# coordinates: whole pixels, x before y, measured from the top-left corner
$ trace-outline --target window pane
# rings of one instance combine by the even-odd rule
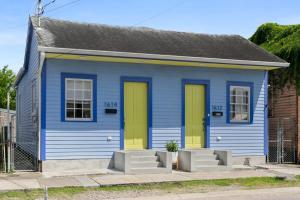
[[[235,113],[233,112],[230,113],[231,120],[235,120]]]
[[[243,89],[237,89],[237,95],[243,95]]]
[[[235,120],[242,120],[242,114],[238,113],[236,113]]]
[[[80,90],[83,89],[83,81],[81,80],[76,80],[75,83],[75,88],[76,90]]]
[[[84,81],[84,89],[87,90],[91,90],[91,81]]]
[[[82,109],[75,109],[75,118],[82,118]]]
[[[73,90],[74,88],[74,80],[67,80],[67,89],[69,90]]]
[[[230,106],[230,111],[234,112],[235,110],[235,105],[234,104]]]
[[[67,109],[72,108],[73,109],[75,105],[73,100],[68,100],[67,103]]]
[[[241,96],[237,96],[237,102],[238,104],[242,104],[243,102],[243,98]]]
[[[78,109],[82,109],[82,101],[75,101],[75,108]]]
[[[74,118],[74,109],[67,109],[67,118]]]
[[[74,99],[74,90],[67,90],[67,97],[65,98],[70,99]]]
[[[87,109],[91,109],[91,102],[89,101],[84,101],[83,104],[83,108]]]
[[[248,113],[243,113],[242,116],[242,120],[248,120]]]
[[[91,91],[84,91],[84,99],[86,100],[90,100],[91,98]]]
[[[236,105],[235,108],[237,113],[241,113],[242,112],[242,108],[241,107],[243,106],[239,105]]]
[[[91,118],[91,110],[89,109],[85,110],[83,110],[83,118]]]
[[[243,104],[248,104],[248,97],[245,97],[244,95],[243,100]]]
[[[231,96],[230,100],[232,101],[229,103],[236,103],[236,97],[235,96]]]
[[[75,96],[76,100],[82,100],[83,98],[83,91],[81,90],[76,90],[75,92]]]
[[[248,112],[248,106],[247,105],[243,105],[242,107],[242,111],[243,113]]]
[[[236,89],[231,89],[231,95],[236,95]]]

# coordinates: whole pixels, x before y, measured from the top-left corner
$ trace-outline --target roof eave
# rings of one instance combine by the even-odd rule
[[[289,66],[289,63],[285,62],[273,62],[263,61],[247,60],[225,59],[216,58],[198,57],[181,56],[169,55],[153,54],[139,53],[125,52],[109,51],[93,50],[79,49],[63,48],[51,47],[39,46],[37,51],[48,53],[74,54],[80,55],[101,56],[121,57],[126,58],[152,59],[162,60],[177,61],[191,62],[214,63],[222,64],[243,65],[250,65],[274,68],[284,68]]]

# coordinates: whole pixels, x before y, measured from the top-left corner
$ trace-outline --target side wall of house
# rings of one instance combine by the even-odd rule
[[[38,140],[37,133],[37,122],[38,124],[37,117],[37,90],[38,86],[37,75],[39,59],[39,55],[37,49],[37,38],[35,33],[33,33],[32,38],[30,42],[29,60],[28,65],[28,70],[19,83],[17,87],[17,133],[16,137],[17,145],[29,153],[33,155],[37,156],[37,144]]]
[[[210,106],[216,105],[222,107],[223,117],[210,117],[210,148],[232,150],[234,156],[264,156],[264,96],[265,92],[264,83],[264,71],[204,68],[182,67],[135,64],[108,63],[81,61],[75,61],[46,59],[46,106],[45,157],[46,160],[83,159],[110,159],[114,152],[120,149],[120,76],[152,77],[152,106],[153,108],[152,145],[154,149],[164,149],[167,141],[172,140],[176,140],[180,145],[181,137],[182,97],[182,79],[197,79],[210,81]],[[92,74],[97,75],[97,122],[61,122],[61,72],[75,73]],[[254,115],[252,124],[226,124],[226,81],[242,81],[253,82],[254,86]],[[117,102],[118,106],[118,114],[104,114],[105,102]],[[108,140],[109,136],[113,140]]]

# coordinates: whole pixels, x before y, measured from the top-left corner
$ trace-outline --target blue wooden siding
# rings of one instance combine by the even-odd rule
[[[35,31],[32,36],[31,42],[29,45],[30,50],[29,57],[28,67],[27,72],[19,83],[17,89],[17,132],[17,136],[16,140],[18,144],[26,151],[34,155],[37,155],[37,145],[38,141],[37,132],[37,126],[38,120],[34,121],[32,117],[33,106],[36,108],[36,113],[38,113],[37,109],[38,105],[37,97],[38,91],[37,92],[38,87],[37,74],[39,62],[39,55],[37,49],[37,40]],[[36,82],[35,92],[32,95],[32,86],[33,82]],[[35,102],[36,105],[32,105],[32,102]]]
[[[153,113],[152,132],[152,147],[156,149],[164,149],[167,141],[172,140],[176,140],[180,145],[181,137],[181,87],[182,79],[195,79],[210,80],[210,104],[223,106],[224,117],[211,117],[210,126],[210,147],[218,149],[228,149],[233,151],[233,155],[264,155],[264,72],[251,70],[217,69],[198,68],[188,67],[172,67],[153,65],[110,63],[106,63],[82,61],[76,61],[54,60],[50,59],[46,61],[47,63],[47,104],[46,159],[76,159],[99,158],[110,158],[113,152],[120,149],[120,76],[152,77],[152,109]],[[61,122],[60,117],[61,103],[60,105],[61,93],[60,77],[62,72],[73,73],[92,73],[97,75],[97,123],[73,123]],[[254,83],[254,115],[252,124],[226,124],[226,81],[245,81]],[[118,102],[118,113],[114,115],[104,113],[104,102]],[[220,141],[216,140],[219,136],[223,137]],[[112,137],[112,141],[107,140],[108,136]]]

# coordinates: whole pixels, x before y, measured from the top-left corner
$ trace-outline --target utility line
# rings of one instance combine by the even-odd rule
[[[158,13],[154,15],[149,17],[149,18],[144,19],[132,25],[132,26],[136,26],[141,24],[147,21],[149,21],[153,19],[163,15],[167,13],[181,5],[185,3],[187,3],[185,2],[189,0],[184,0],[179,2],[173,6],[161,11],[161,12]]]
[[[53,12],[60,9],[65,7],[76,3],[82,0],[74,0],[72,1],[71,1],[67,3],[63,4],[60,6],[56,7],[52,9],[50,9],[47,11],[44,12],[46,13]]]

